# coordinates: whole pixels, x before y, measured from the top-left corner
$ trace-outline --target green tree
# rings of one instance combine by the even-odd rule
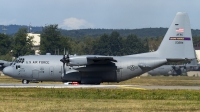
[[[138,53],[138,48],[135,46],[137,46],[139,41],[138,40],[136,36],[137,35],[129,35],[126,39],[124,47],[125,48],[124,51],[126,55],[129,55]]]
[[[112,32],[110,36],[109,43],[111,54],[111,55],[118,56],[122,55],[123,54],[122,49],[123,49],[122,42],[123,44],[122,40],[122,36],[121,38],[120,35],[117,31],[113,31],[115,32]]]
[[[156,51],[160,45],[161,41],[162,41],[163,37],[150,37],[152,38],[148,39],[148,44],[150,52],[151,51]]]
[[[70,53],[71,53],[71,49],[70,38],[68,38],[70,37],[60,36],[60,42],[59,42],[56,44],[60,47],[59,48],[58,47],[59,51],[62,51],[59,53],[63,55],[64,52],[63,52],[65,48],[67,52],[68,51]]]
[[[194,47],[200,47],[200,36],[197,36],[193,37],[193,43]]]
[[[41,54],[44,54],[49,53],[54,54],[55,52],[55,50],[60,49],[60,50],[58,51],[63,52],[63,50],[64,48],[69,50],[69,44],[67,43],[68,41],[69,40],[64,38],[66,37],[62,37],[59,28],[58,30],[58,26],[57,24],[55,25],[49,25],[44,27],[41,34],[40,49]]]
[[[92,37],[86,36],[88,37],[84,37],[83,39],[83,43],[84,43],[82,47],[82,49],[85,55],[86,54],[91,54],[89,55],[94,54],[93,48],[94,50],[94,46],[97,42],[97,39],[96,39]]]
[[[105,55],[111,55],[111,50],[109,44],[109,40],[110,42],[109,38],[110,39],[108,35],[106,34],[105,34],[101,36],[98,42],[99,43],[95,45],[94,50],[94,54]]]
[[[102,35],[99,40],[97,46],[96,44],[94,51],[95,49],[95,54],[106,55],[111,55],[118,56],[123,54],[123,40],[119,33],[115,31],[113,31],[109,36],[106,34]]]
[[[25,28],[20,28],[17,33],[16,33],[14,37],[13,52],[13,56],[17,57],[21,55],[21,56],[23,55],[27,55],[34,54],[34,50],[31,49],[33,45],[33,37],[31,37],[27,38],[28,34],[27,36],[27,29]]]
[[[129,34],[125,41],[124,46],[124,51],[126,55],[136,54],[139,53],[148,52],[148,49],[147,44],[145,47],[145,43],[143,43],[141,39],[137,38],[137,36],[132,34],[130,36]]]
[[[144,39],[140,39],[143,45],[143,49],[140,50],[140,53],[147,52],[149,52],[149,45],[148,38],[142,38]]]
[[[10,52],[12,43],[12,38],[9,36],[4,34],[0,34],[0,38],[1,42],[0,40],[0,47],[1,45],[0,50],[0,55],[5,55]]]

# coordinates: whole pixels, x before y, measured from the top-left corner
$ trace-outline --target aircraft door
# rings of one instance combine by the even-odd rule
[[[38,70],[34,70],[33,69],[32,74],[33,79],[38,79],[39,77],[39,71]]]
[[[24,68],[21,68],[19,71],[19,76],[20,74],[23,78],[25,76],[25,72]]]
[[[51,66],[50,69],[49,73],[50,71],[50,75],[54,75],[54,67]]]

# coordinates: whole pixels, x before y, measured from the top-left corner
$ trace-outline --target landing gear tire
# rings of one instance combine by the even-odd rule
[[[28,84],[29,82],[29,80],[27,80],[23,79],[22,82],[22,84]]]

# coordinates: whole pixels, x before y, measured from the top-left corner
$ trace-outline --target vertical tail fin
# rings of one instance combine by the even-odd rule
[[[194,59],[195,57],[194,51],[192,38],[190,25],[189,18],[187,14],[188,13],[182,12],[178,12],[175,17],[163,40],[160,46],[156,52],[159,56],[160,57],[165,58],[169,60],[175,60],[190,59]]]

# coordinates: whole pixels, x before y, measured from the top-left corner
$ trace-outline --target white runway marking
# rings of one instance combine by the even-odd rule
[[[161,89],[172,90],[177,89],[194,90],[200,90],[200,86],[148,86],[132,85],[72,85],[56,84],[6,84],[0,83],[0,88],[99,88],[116,89],[129,89],[144,90]]]

